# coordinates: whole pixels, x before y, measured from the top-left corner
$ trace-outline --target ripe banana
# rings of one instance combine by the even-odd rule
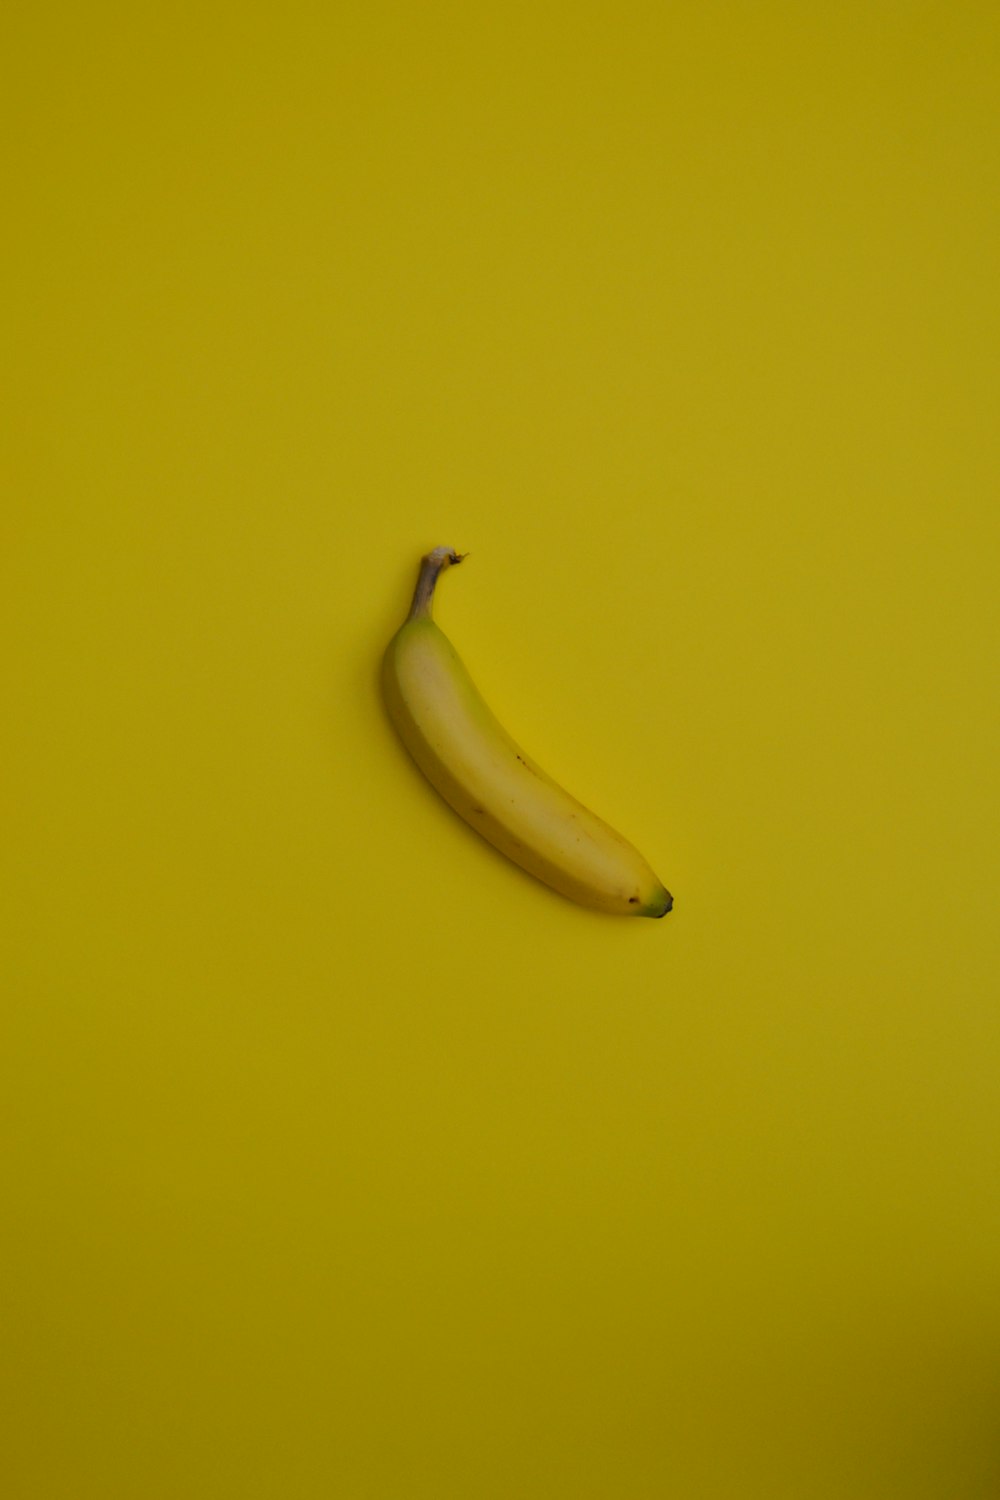
[[[409,616],[388,645],[383,664],[383,690],[389,713],[406,748],[436,790],[475,829],[518,865],[566,896],[586,906],[623,915],[662,917],[672,908],[672,898],[637,849],[555,783],[509,736],[485,703],[452,645],[432,618],[433,594],[440,573],[463,558],[447,547],[438,547],[423,558]]]

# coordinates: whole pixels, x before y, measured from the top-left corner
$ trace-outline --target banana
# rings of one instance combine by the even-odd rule
[[[431,784],[464,820],[515,863],[568,898],[604,912],[660,918],[672,909],[672,898],[639,852],[624,838],[566,792],[517,745],[488,708],[450,642],[432,618],[433,593],[441,572],[462,561],[462,555],[440,546],[423,558],[409,615],[388,646],[383,660],[382,683],[386,706],[403,743]]]

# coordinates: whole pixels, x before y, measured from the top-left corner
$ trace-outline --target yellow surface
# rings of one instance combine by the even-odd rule
[[[997,917],[1000,15],[994,3],[596,4],[15,4],[3,16],[4,410],[1,600],[4,656],[2,1490],[12,1500],[901,1500],[987,1500],[1000,1486],[1000,1139]],[[477,841],[426,789],[391,736],[376,695],[377,658],[406,608],[419,552],[443,542],[473,554],[442,586],[438,616],[504,723],[553,774],[635,841],[676,895],[675,913],[658,924],[602,919],[550,895]]]

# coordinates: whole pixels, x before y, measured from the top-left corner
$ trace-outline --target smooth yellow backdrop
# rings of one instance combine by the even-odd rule
[[[994,3],[546,3],[14,4],[3,18],[3,841],[3,1495],[29,1500],[986,1500],[1000,1492],[1000,1037],[998,1033],[998,349],[1000,345],[1000,15]],[[574,908],[507,865],[437,802],[395,744],[376,695],[379,653],[405,612],[419,553],[441,542],[472,554],[441,586],[438,616],[501,718],[543,764],[642,848],[677,898],[666,922],[621,922]]]

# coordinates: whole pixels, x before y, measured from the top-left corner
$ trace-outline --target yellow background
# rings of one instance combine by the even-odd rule
[[[3,18],[4,320],[2,607],[4,636],[3,1493],[12,1500],[341,1497],[345,1500],[983,1500],[1000,1492],[1000,1144],[997,911],[1000,11],[985,3],[316,4],[7,4]],[[418,779],[390,732],[377,699],[376,663],[407,606],[419,553],[440,542],[472,553],[441,585],[437,615],[503,721],[543,764],[639,845],[677,897],[666,922],[622,922],[578,910],[520,874],[469,833]]]

